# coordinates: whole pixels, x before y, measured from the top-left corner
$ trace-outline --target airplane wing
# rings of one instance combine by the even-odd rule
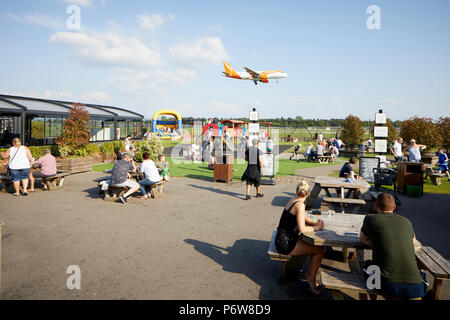
[[[260,78],[261,76],[260,74],[248,68],[244,67],[244,68],[248,73],[252,75],[253,78]]]

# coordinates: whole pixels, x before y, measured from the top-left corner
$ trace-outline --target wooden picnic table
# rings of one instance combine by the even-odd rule
[[[357,261],[356,266],[356,273],[361,276],[364,264],[364,249],[371,248],[360,242],[359,235],[363,222],[365,216],[356,214],[344,214],[338,213],[328,216],[327,214],[315,215],[307,212],[307,217],[311,219],[318,218],[324,221],[324,229],[308,233],[303,234],[303,240],[313,245],[329,247],[342,247],[346,253],[348,248],[352,248],[356,249],[356,257]]]
[[[320,176],[316,177],[314,186],[307,200],[306,205],[307,208],[312,208],[320,193],[322,189],[324,189],[328,197],[333,197],[330,192],[330,189],[335,189],[337,194],[341,193],[340,194],[341,199],[349,198],[353,191],[359,190],[363,193],[369,190],[370,184],[364,179],[360,177],[354,182],[345,182],[346,178],[336,177]],[[346,194],[343,191],[348,190]]]

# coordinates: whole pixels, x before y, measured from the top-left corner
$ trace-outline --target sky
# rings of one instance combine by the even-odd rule
[[[233,118],[247,117],[251,108],[256,107],[262,118],[284,117],[318,119],[343,118],[352,113],[364,120],[372,120],[380,108],[393,120],[404,120],[416,115],[435,119],[449,115],[450,87],[450,0],[383,1],[379,0],[255,1],[217,1],[65,0],[6,0],[0,2],[0,93],[109,105],[126,108],[150,117],[159,109],[176,109],[183,116]],[[223,64],[226,59],[236,71],[243,71],[243,66],[256,70],[281,70],[288,74],[288,78],[255,86],[251,81],[229,79],[222,76]],[[379,15],[368,9],[373,4],[379,9]],[[76,15],[77,9],[80,14],[78,30]]]

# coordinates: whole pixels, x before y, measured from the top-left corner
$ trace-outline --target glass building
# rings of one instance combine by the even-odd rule
[[[63,122],[69,115],[69,111],[74,102],[63,101],[4,95],[0,95],[0,146],[4,146],[11,143],[11,139],[18,136],[27,145],[47,145],[54,144],[54,140],[60,135],[63,129]],[[91,142],[108,141],[122,139],[129,135],[135,138],[141,138],[143,134],[143,122],[144,116],[132,111],[116,107],[85,103],[84,105],[90,116],[90,138]]]

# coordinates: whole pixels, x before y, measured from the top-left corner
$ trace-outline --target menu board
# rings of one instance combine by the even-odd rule
[[[378,139],[376,140],[375,141],[375,152],[386,153],[387,151],[387,140],[382,139]]]
[[[258,133],[259,131],[259,123],[249,123],[248,126],[248,131],[252,133]]]
[[[374,127],[374,137],[388,138],[388,127]]]
[[[263,154],[261,156],[264,168],[262,174],[262,176],[269,177],[274,177],[274,154]]]
[[[380,158],[376,157],[360,157],[359,160],[359,176],[363,178],[368,182],[370,183],[374,183],[374,175],[373,170],[374,168],[378,168],[380,164]]]
[[[378,124],[386,124],[386,121],[387,117],[385,113],[377,113],[375,116],[375,123]]]

